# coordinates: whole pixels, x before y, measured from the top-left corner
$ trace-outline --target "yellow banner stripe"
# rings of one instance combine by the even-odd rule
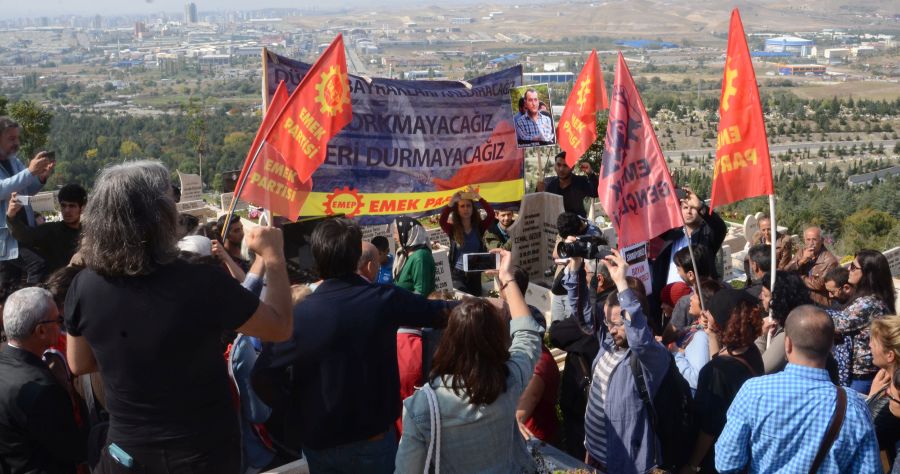
[[[351,189],[336,189],[332,193],[314,192],[310,194],[301,211],[301,216],[320,216],[336,214],[345,214],[354,216],[369,215],[387,215],[428,212],[438,209],[447,204],[456,191],[466,191],[466,186],[454,189],[441,191],[410,193],[360,193]],[[521,200],[524,193],[524,179],[517,179],[508,181],[484,183],[473,185],[481,196],[490,202],[513,202]]]

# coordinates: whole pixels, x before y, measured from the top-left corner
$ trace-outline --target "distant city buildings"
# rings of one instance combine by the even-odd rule
[[[185,24],[196,24],[198,21],[197,7],[195,3],[191,2],[185,3],[184,12],[184,20]]]

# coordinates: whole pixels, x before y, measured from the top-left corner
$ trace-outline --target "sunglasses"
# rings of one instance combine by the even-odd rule
[[[894,402],[900,404],[900,400],[897,399],[893,397],[886,391],[885,391],[883,395],[886,399],[887,398],[892,402]]]
[[[851,271],[857,271],[861,270],[861,267],[855,263],[855,261],[850,263],[848,268],[850,272]]]

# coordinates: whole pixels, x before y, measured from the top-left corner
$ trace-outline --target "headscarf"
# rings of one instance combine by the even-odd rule
[[[394,279],[397,279],[405,264],[409,255],[417,250],[424,248],[428,249],[429,243],[428,234],[424,227],[416,220],[409,217],[404,216],[396,219],[394,223],[398,234],[400,247],[397,252],[392,271]]]

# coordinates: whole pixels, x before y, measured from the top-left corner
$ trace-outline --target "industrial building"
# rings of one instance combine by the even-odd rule
[[[781,36],[779,37],[769,38],[765,40],[765,51],[781,53],[792,53],[796,56],[808,56],[810,49],[815,45],[813,41],[798,37],[790,36]]]
[[[807,75],[823,76],[826,72],[826,66],[814,64],[780,64],[778,68],[779,75],[792,76]]]
[[[576,79],[574,73],[570,72],[540,72],[536,73],[523,73],[523,80],[525,84],[554,83],[565,83],[572,82]]]

